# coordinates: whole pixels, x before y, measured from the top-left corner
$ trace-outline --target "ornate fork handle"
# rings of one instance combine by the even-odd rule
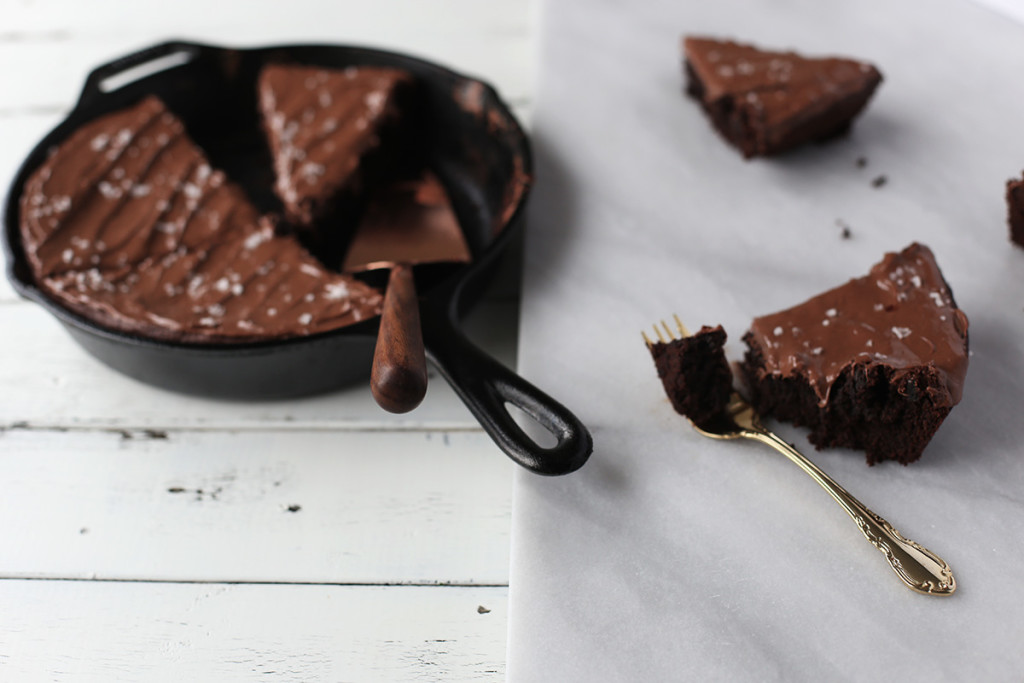
[[[956,583],[951,570],[947,563],[934,553],[902,535],[888,522],[865,506],[806,457],[775,434],[756,422],[751,426],[742,430],[742,436],[767,444],[786,456],[808,474],[836,500],[857,524],[866,539],[880,551],[900,579],[910,588],[918,592],[935,595],[950,595],[956,590]]]

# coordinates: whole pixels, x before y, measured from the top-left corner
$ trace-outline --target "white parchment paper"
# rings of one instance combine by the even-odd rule
[[[558,0],[544,5],[540,80],[534,134],[538,178],[530,208],[519,370],[576,412],[593,431],[596,452],[580,472],[553,480],[518,472],[515,493],[510,603],[509,680],[520,681],[814,680],[1019,680],[1024,668],[1024,251],[1008,243],[1004,183],[1024,169],[1024,28],[991,11],[960,0],[711,2]],[[870,508],[950,562],[960,586],[948,599],[918,595],[905,588],[844,512],[804,473],[765,446],[705,440],[671,410],[639,332],[675,312],[690,326],[723,323],[730,335],[729,354],[741,357],[741,338],[752,317],[789,306],[865,272],[885,254],[917,240],[930,245],[970,322],[971,362],[963,397],[917,464],[866,466],[861,452],[813,450],[801,430],[772,424]],[[719,35],[814,54],[844,54],[876,62],[886,80],[848,138],[773,160],[745,161],[713,132],[696,104],[683,96],[678,40],[683,33]]]

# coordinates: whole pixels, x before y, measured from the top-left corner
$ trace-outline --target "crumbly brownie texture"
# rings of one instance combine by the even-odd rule
[[[1018,245],[1024,247],[1024,179],[1008,181],[1006,194],[1008,207],[1008,220],[1011,240]]]
[[[699,426],[706,426],[723,414],[732,392],[732,374],[725,356],[723,347],[727,337],[721,326],[712,327],[704,326],[699,332],[691,336],[666,342],[654,342],[648,346],[666,393],[676,411],[685,416]]]
[[[748,158],[774,155],[808,142],[826,140],[846,131],[854,118],[865,106],[882,79],[880,72],[871,64],[835,57],[815,59],[802,57],[792,52],[772,52],[735,42],[688,36],[683,42],[687,92],[700,102],[716,129]]]
[[[380,293],[348,276],[328,271],[292,238],[275,236],[273,224],[261,217],[239,188],[210,166],[200,149],[186,136],[183,124],[152,96],[130,108],[109,114],[80,127],[28,179],[20,200],[22,243],[39,287],[72,310],[115,329],[168,340],[209,342],[244,341],[306,335],[340,327],[380,314]]]
[[[306,227],[315,220],[346,209],[345,204],[377,180],[372,176],[385,164],[377,157],[392,150],[382,140],[395,134],[399,116],[398,99],[411,83],[411,77],[405,71],[372,67],[350,67],[340,70],[301,66],[272,64],[264,67],[259,76],[259,102],[273,158],[276,179],[275,188],[284,205],[287,219],[300,227]]]
[[[959,402],[968,364],[968,320],[957,306],[929,248],[914,243],[899,253],[890,253],[864,277],[853,280],[790,309],[755,319],[744,339],[748,348],[742,367],[754,407],[761,413],[811,428],[811,441],[818,447],[847,447],[865,450],[869,465],[891,458],[903,464],[916,461],[952,407]]]

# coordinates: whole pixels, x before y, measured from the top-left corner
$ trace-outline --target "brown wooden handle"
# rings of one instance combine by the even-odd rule
[[[384,409],[393,413],[409,412],[419,405],[426,393],[427,381],[426,359],[420,324],[419,307],[411,265],[397,264],[391,269],[384,300],[380,328],[374,354],[371,376],[371,391],[377,403]]]

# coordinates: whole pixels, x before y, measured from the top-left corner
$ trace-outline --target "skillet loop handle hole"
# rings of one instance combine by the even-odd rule
[[[541,449],[548,450],[554,448],[559,442],[558,435],[554,432],[547,425],[543,424],[538,416],[532,414],[522,407],[510,401],[505,401],[504,406],[510,417],[528,438],[534,442]]]

